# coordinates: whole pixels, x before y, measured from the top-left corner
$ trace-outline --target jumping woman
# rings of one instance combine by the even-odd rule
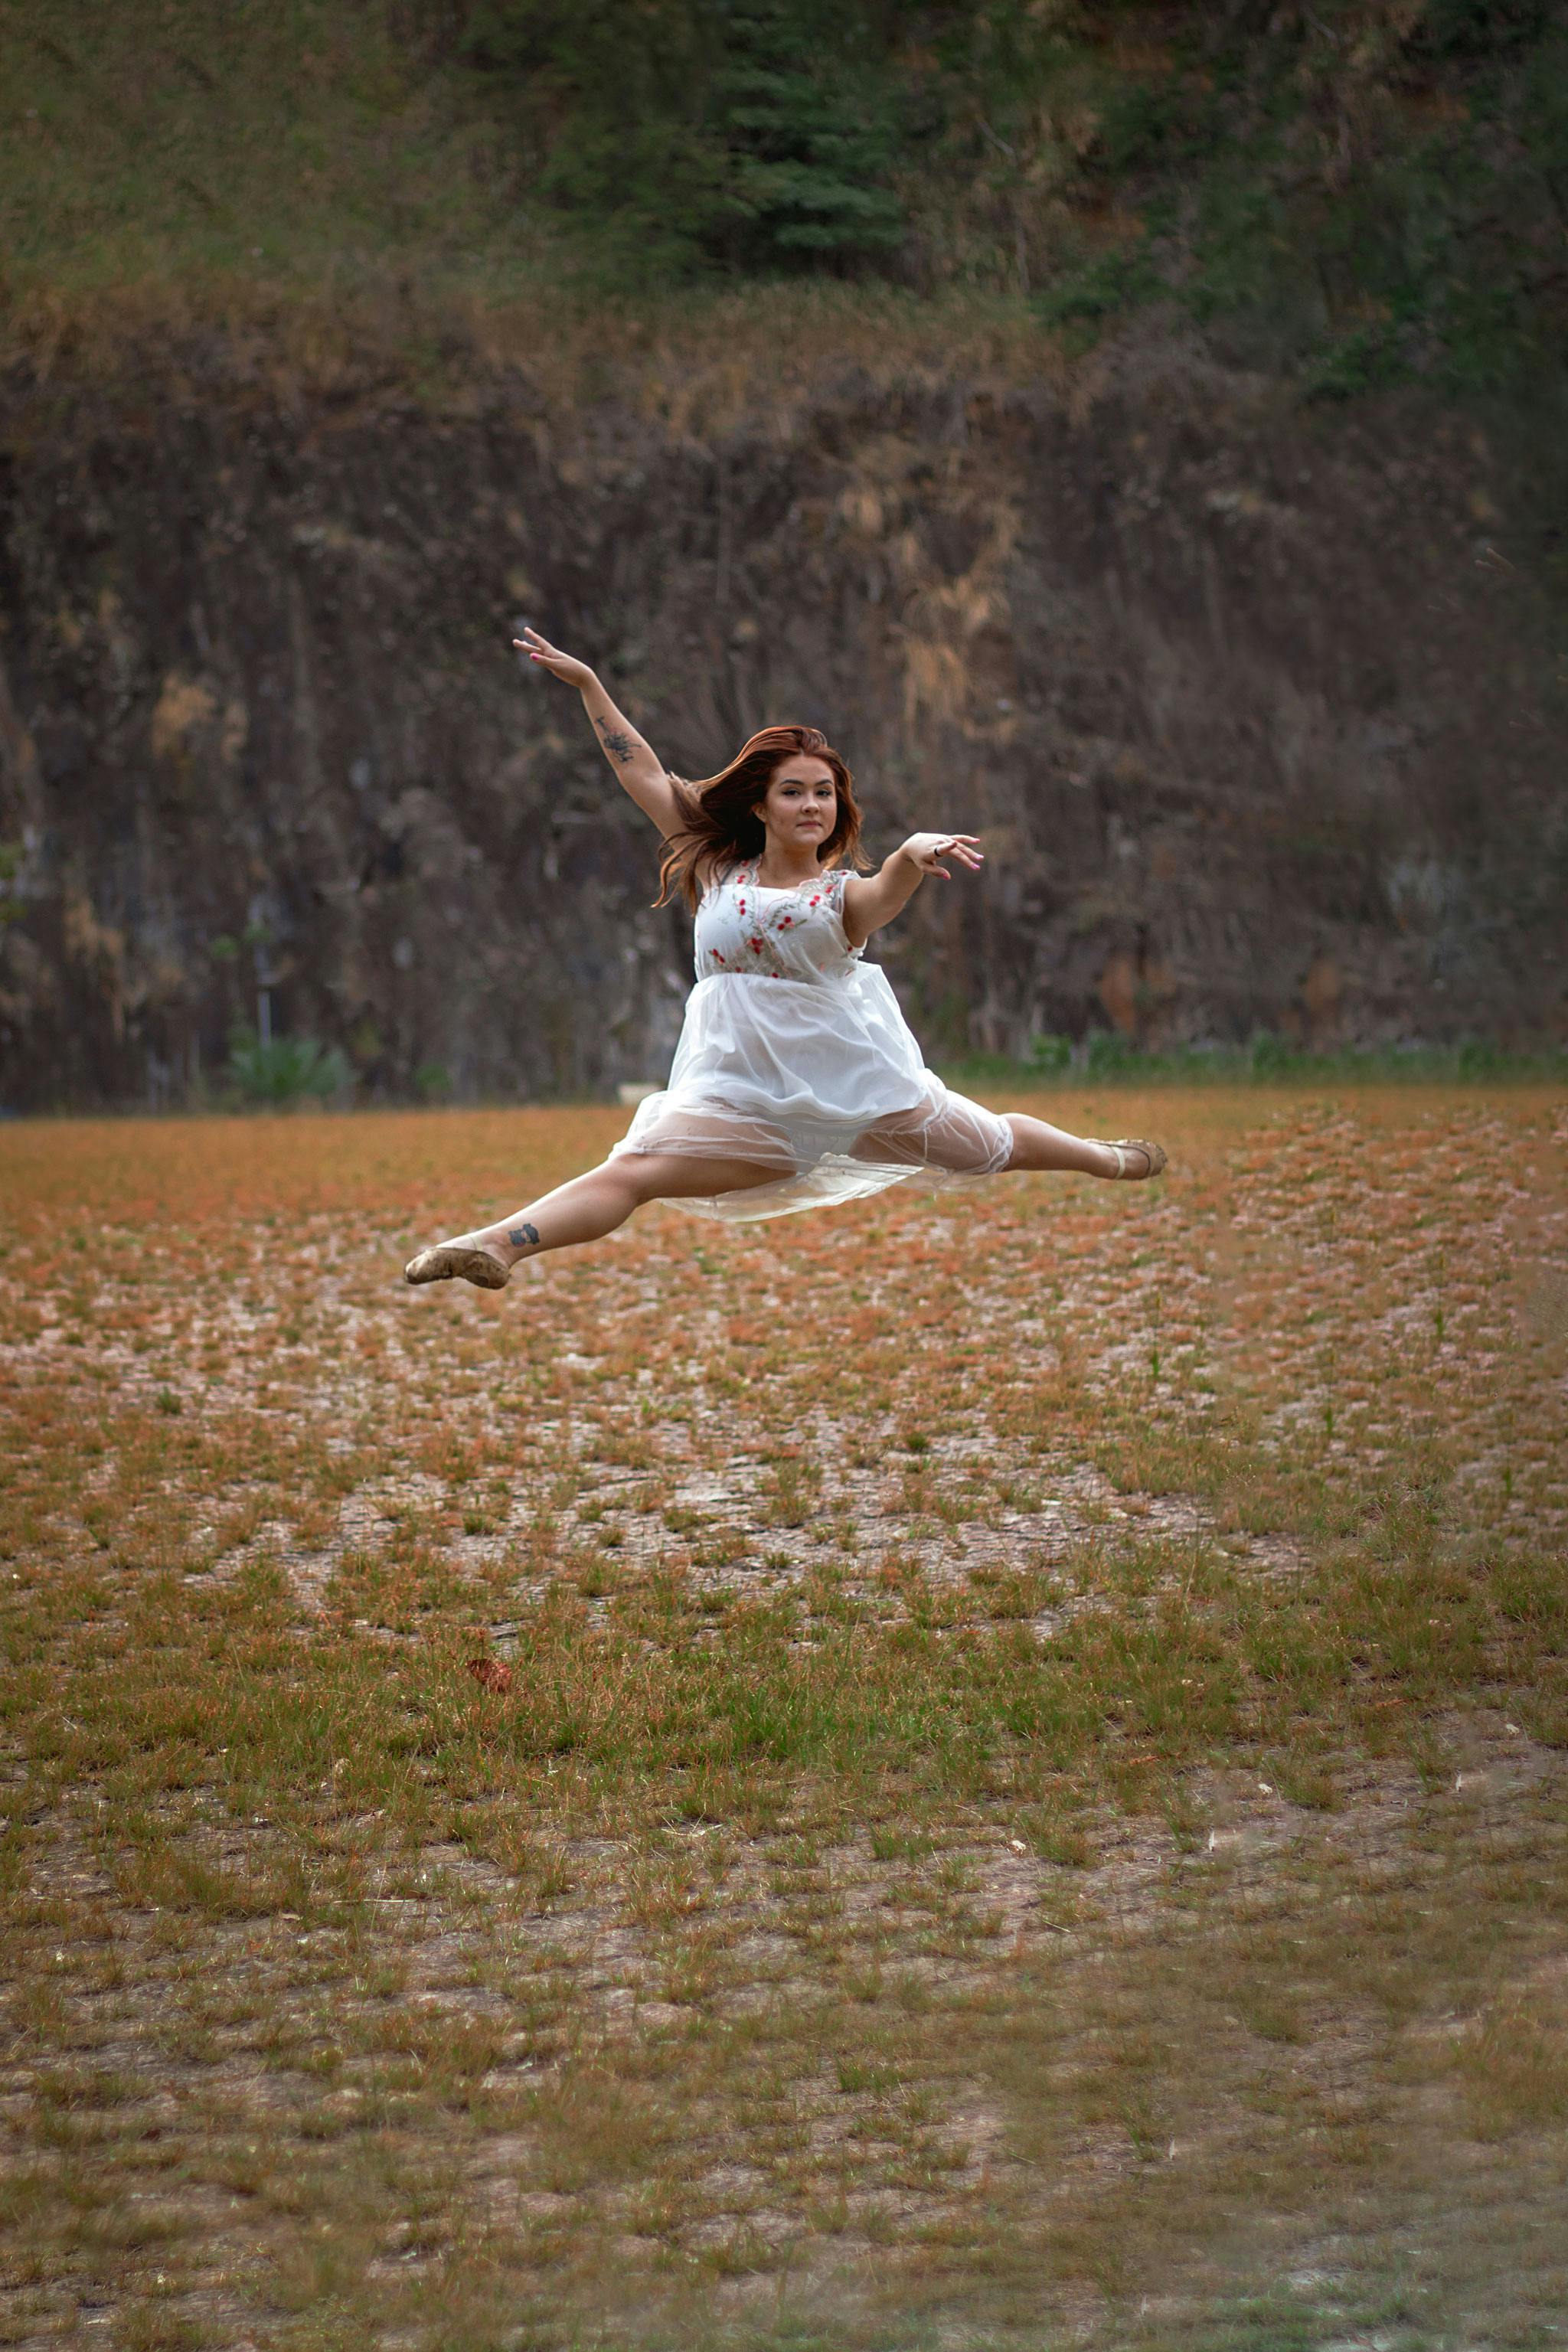
[[[1149,1140],[1085,1140],[1026,1115],[998,1115],[952,1091],[927,1068],[883,971],[860,960],[867,939],[899,915],[928,874],[952,878],[946,860],[976,871],[984,859],[974,835],[915,833],[871,875],[859,848],[860,820],[847,764],[814,728],[766,727],[717,776],[693,785],[674,778],[612,702],[594,671],[529,628],[517,646],[581,693],[587,717],[621,784],[663,836],[660,905],[678,888],[695,911],[696,977],[667,1089],[645,1098],[607,1160],[498,1223],[423,1249],[405,1269],[413,1285],[459,1276],[486,1289],[503,1287],[519,1260],[604,1237],[656,1199],[730,1221],[752,1221],[868,1194],[911,1177],[940,1184],[1016,1171],[1069,1171],[1113,1181],[1144,1181],[1163,1170],[1166,1154]]]

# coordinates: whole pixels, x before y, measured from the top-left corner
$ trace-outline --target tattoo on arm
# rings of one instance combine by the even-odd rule
[[[636,739],[623,730],[610,727],[602,718],[594,721],[603,737],[605,747],[611,756],[623,763],[628,762],[636,757],[638,746]]]
[[[510,1244],[516,1248],[537,1247],[540,1242],[540,1236],[536,1226],[527,1221],[516,1227],[509,1229],[507,1237]]]

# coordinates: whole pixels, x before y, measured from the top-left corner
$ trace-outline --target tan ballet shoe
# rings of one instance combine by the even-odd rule
[[[405,1281],[414,1286],[458,1276],[484,1289],[497,1290],[508,1285],[510,1268],[478,1244],[458,1240],[441,1243],[419,1252],[405,1267]]]
[[[1105,1145],[1116,1154],[1118,1163],[1115,1177],[1109,1181],[1146,1181],[1162,1173],[1167,1166],[1167,1155],[1159,1144],[1142,1139],[1121,1139]],[[1143,1155],[1147,1165],[1136,1168],[1129,1168],[1128,1154],[1133,1152]]]

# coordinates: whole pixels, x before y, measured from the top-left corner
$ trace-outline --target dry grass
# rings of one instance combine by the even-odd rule
[[[209,408],[217,400],[323,401],[365,410],[389,399],[463,414],[500,402],[515,414],[520,372],[560,415],[615,395],[679,435],[778,429],[847,369],[946,389],[960,347],[970,388],[1097,381],[1098,364],[1068,361],[1061,335],[1015,293],[965,281],[920,298],[892,285],[833,280],[658,285],[641,298],[595,275],[521,163],[510,107],[460,59],[458,11],[410,9],[404,0],[293,0],[287,9],[237,8],[227,0],[127,0],[111,11],[62,0],[47,9],[0,0],[0,85],[15,95],[0,154],[1,349],[16,387],[41,386],[45,404],[79,393],[140,416],[154,383],[161,402]]]
[[[1164,1135],[1174,1174],[1149,1192],[1033,1178],[729,1235],[658,1211],[600,1248],[529,1268],[502,1297],[405,1291],[397,1269],[414,1242],[534,1192],[601,1150],[618,1121],[596,1111],[17,1126],[4,1131],[4,1840],[9,1951],[1,2343],[152,2347],[1086,2346],[1548,2345],[1568,2317],[1562,2246],[1568,2115],[1563,1408],[1568,1325],[1552,1273],[1568,1218],[1561,1108],[1541,1094],[1268,1097],[1118,1097],[1113,1127]],[[1053,1097],[1052,1115],[1104,1132],[1107,1106]],[[475,1683],[478,1655],[510,1664],[510,1690]]]
[[[140,415],[150,381],[174,404],[261,397],[374,404],[389,396],[460,411],[515,396],[518,370],[561,412],[615,393],[679,432],[716,432],[820,398],[824,365],[947,384],[958,345],[973,385],[1074,377],[1054,332],[1014,295],[956,287],[927,300],[875,283],[667,287],[644,301],[616,292],[614,335],[605,336],[605,286],[581,276],[553,206],[539,199],[521,168],[508,110],[451,55],[436,11],[420,34],[398,0],[237,9],[226,0],[164,0],[107,10],[63,0],[47,9],[0,3],[0,85],[16,95],[0,155],[0,246],[6,258],[0,346],[17,380],[112,396]]]

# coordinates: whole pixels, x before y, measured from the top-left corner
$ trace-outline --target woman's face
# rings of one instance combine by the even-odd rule
[[[788,757],[773,774],[766,794],[756,809],[771,842],[795,850],[806,845],[817,848],[833,834],[837,819],[837,792],[832,771],[825,761],[812,755],[798,754]]]

